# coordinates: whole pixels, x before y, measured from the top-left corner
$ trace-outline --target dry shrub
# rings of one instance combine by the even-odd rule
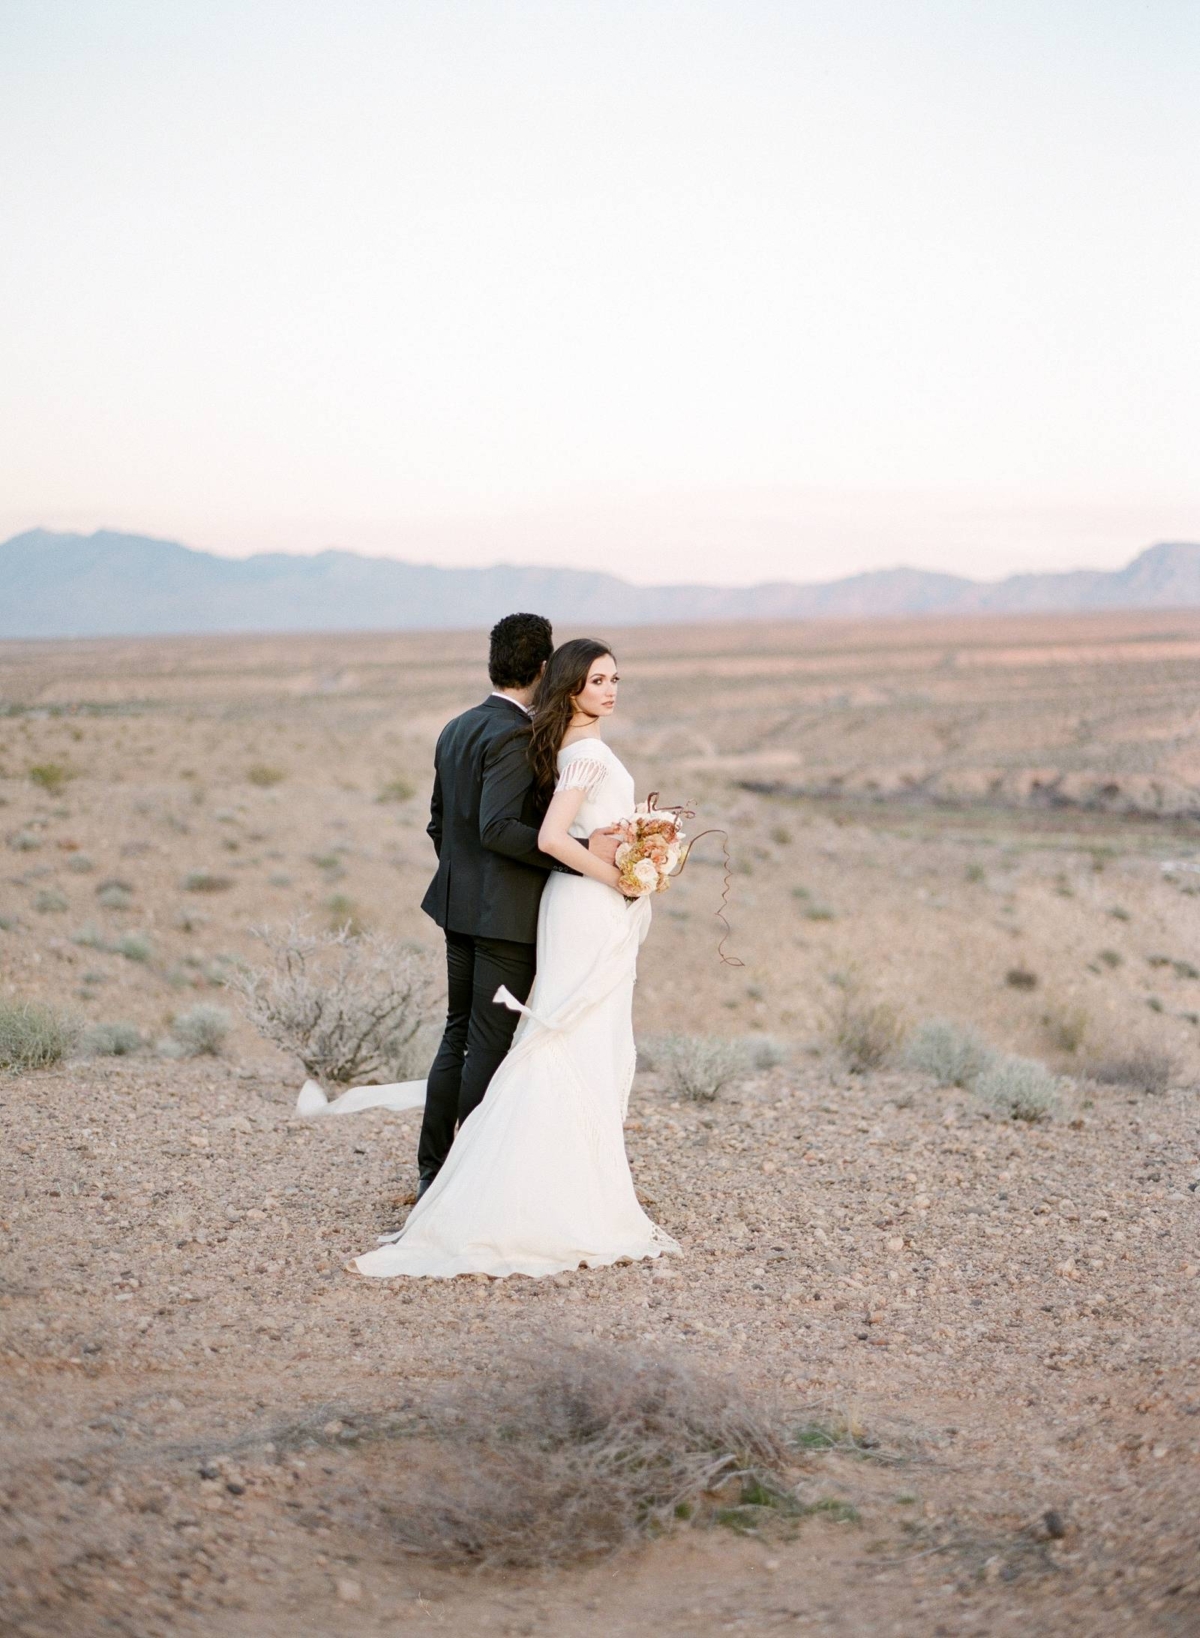
[[[392,1531],[407,1549],[448,1566],[551,1567],[602,1557],[693,1514],[719,1487],[762,1505],[788,1500],[789,1446],[769,1412],[748,1402],[733,1384],[703,1377],[681,1362],[590,1345],[566,1344],[518,1356],[508,1374],[465,1385],[445,1401],[432,1420],[438,1457],[429,1470],[411,1469],[410,1487],[386,1505]]]
[[[771,1036],[753,1037],[749,1043],[754,1069],[764,1071],[786,1064],[790,1055],[790,1050],[787,1044]]]
[[[1020,990],[1031,990],[1037,987],[1039,980],[1037,974],[1022,966],[1016,966],[1008,970],[1005,975],[1005,982],[1009,987]]]
[[[144,964],[150,962],[153,956],[153,946],[145,934],[138,932],[129,932],[122,935],[108,948],[131,961]]]
[[[1041,1021],[1050,1043],[1056,1050],[1069,1054],[1076,1054],[1084,1043],[1091,1027],[1090,1016],[1086,1008],[1078,1004],[1054,1005],[1042,1015]]]
[[[839,974],[834,977],[835,995],[829,1007],[829,1031],[832,1044],[844,1058],[847,1068],[853,1073],[864,1073],[881,1068],[893,1058],[903,1042],[905,1030],[900,1016],[892,1006],[871,996],[853,974]]]
[[[355,934],[345,929],[313,933],[302,920],[281,929],[257,929],[272,958],[269,967],[237,969],[228,975],[228,986],[241,997],[249,1021],[265,1036],[298,1057],[311,1076],[335,1083],[403,1079],[411,1067],[415,1042],[433,996],[435,980],[430,955],[421,947],[375,934]]]
[[[994,1051],[974,1028],[957,1024],[946,1019],[936,1018],[922,1022],[906,1046],[903,1057],[906,1066],[931,1077],[938,1086],[970,1087],[995,1059]]]
[[[676,1096],[698,1102],[712,1102],[725,1086],[749,1074],[755,1065],[756,1044],[740,1038],[670,1034],[652,1038],[643,1049],[644,1062],[664,1075],[671,1092]]]
[[[287,778],[286,770],[275,766],[264,764],[255,764],[248,768],[246,776],[250,783],[261,788],[269,788],[281,782]]]
[[[1059,1106],[1058,1081],[1041,1063],[1018,1056],[1012,1055],[998,1058],[977,1078],[974,1091],[999,1114],[1010,1119],[1032,1122],[1051,1118]]]
[[[206,870],[197,870],[187,873],[180,884],[184,891],[213,893],[228,890],[234,886],[233,878]]]
[[[126,883],[115,881],[102,883],[96,890],[97,901],[104,908],[118,911],[130,908],[134,902],[133,891]]]
[[[1173,1055],[1168,1050],[1144,1044],[1136,1044],[1125,1052],[1115,1052],[1092,1063],[1087,1070],[1089,1078],[1101,1084],[1119,1086],[1148,1093],[1161,1094],[1169,1089],[1178,1067]]]
[[[49,1067],[61,1061],[73,1048],[78,1036],[78,1025],[48,1006],[34,1002],[22,1003],[0,998],[0,1068],[27,1070]]]
[[[181,1056],[194,1057],[218,1055],[227,1037],[231,1021],[229,1011],[217,1005],[201,1003],[174,1018],[171,1025],[171,1034]]]
[[[81,1050],[88,1056],[126,1056],[138,1052],[144,1043],[141,1034],[135,1025],[121,1022],[106,1024],[96,1024],[86,1030],[81,1041]]]
[[[56,794],[64,787],[66,783],[77,776],[76,771],[65,764],[54,762],[47,762],[29,767],[28,776],[30,781],[51,794]]]
[[[410,800],[416,793],[416,788],[410,780],[401,775],[389,781],[382,786],[376,798],[378,803],[403,802]]]

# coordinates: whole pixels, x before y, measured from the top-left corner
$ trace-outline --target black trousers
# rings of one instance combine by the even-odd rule
[[[436,1175],[448,1154],[457,1127],[481,1101],[494,1073],[509,1049],[520,1015],[492,999],[502,983],[519,1001],[527,1000],[535,973],[536,945],[446,931],[448,1002],[445,1030],[428,1078],[426,1102],[418,1148],[418,1169],[421,1177]]]

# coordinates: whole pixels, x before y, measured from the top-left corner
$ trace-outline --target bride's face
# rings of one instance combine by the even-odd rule
[[[615,707],[619,680],[615,659],[610,655],[603,655],[591,663],[583,689],[573,699],[574,709],[592,719],[610,717]]]

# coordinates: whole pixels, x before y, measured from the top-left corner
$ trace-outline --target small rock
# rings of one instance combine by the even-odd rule
[[[1049,1509],[1043,1515],[1043,1523],[1048,1536],[1052,1539],[1063,1539],[1067,1532],[1067,1525],[1061,1513],[1054,1509]]]
[[[336,1585],[337,1596],[340,1601],[348,1603],[357,1603],[361,1601],[362,1595],[361,1584],[353,1579],[345,1578],[338,1578]]]

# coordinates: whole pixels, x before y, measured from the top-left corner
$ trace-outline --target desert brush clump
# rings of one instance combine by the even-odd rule
[[[276,766],[261,763],[250,766],[247,770],[246,777],[249,783],[260,788],[269,788],[284,781],[287,776],[286,770]]]
[[[435,993],[432,958],[421,947],[373,933],[355,935],[344,929],[316,933],[301,919],[281,929],[257,929],[272,958],[266,967],[247,967],[230,972],[227,985],[241,998],[248,1019],[262,1034],[299,1058],[310,1075],[341,1085],[374,1077],[400,1080],[413,1065],[414,1046]]]
[[[138,1052],[143,1045],[143,1037],[135,1025],[121,1022],[95,1024],[86,1029],[80,1041],[80,1050],[87,1056],[127,1056]]]
[[[1162,1094],[1169,1089],[1178,1067],[1173,1054],[1165,1049],[1140,1042],[1122,1051],[1116,1051],[1099,1058],[1087,1067],[1088,1078],[1100,1084],[1118,1086],[1150,1094]]]
[[[943,1018],[933,1018],[921,1023],[905,1046],[901,1059],[906,1067],[929,1076],[937,1086],[969,1088],[994,1060],[996,1053],[974,1027],[961,1025]]]
[[[171,1024],[171,1036],[182,1057],[218,1056],[223,1046],[231,1025],[231,1018],[227,1009],[210,1003],[200,1003],[175,1017]]]
[[[395,1537],[406,1550],[448,1567],[551,1568],[605,1557],[640,1539],[658,1535],[708,1508],[716,1521],[721,1500],[766,1508],[793,1500],[787,1471],[797,1458],[775,1416],[748,1399],[733,1383],[703,1376],[681,1361],[584,1344],[546,1344],[500,1363],[500,1369],[449,1393],[433,1411],[425,1436],[433,1440],[437,1458],[428,1472],[416,1463],[398,1495],[388,1498],[386,1514]]]
[[[213,893],[228,890],[234,886],[233,878],[208,870],[194,870],[186,874],[182,880],[181,886],[184,891],[204,893]]]
[[[861,1074],[881,1068],[893,1059],[903,1042],[905,1034],[904,1023],[895,1008],[871,995],[854,973],[833,974],[834,995],[828,1007],[828,1030],[830,1041],[852,1073]]]
[[[105,909],[120,911],[130,908],[133,903],[133,892],[125,883],[113,881],[101,884],[97,889],[96,894],[97,902]]]
[[[401,776],[392,779],[382,786],[376,798],[378,803],[405,802],[411,799],[416,793],[416,786],[408,779]]]
[[[670,1090],[676,1096],[697,1102],[712,1102],[726,1086],[748,1075],[755,1066],[755,1044],[743,1038],[702,1035],[668,1034],[650,1038],[643,1049],[644,1062],[664,1076]]]
[[[1063,1053],[1073,1055],[1077,1053],[1083,1045],[1091,1028],[1091,1018],[1086,1008],[1078,1004],[1056,1004],[1042,1014],[1041,1022],[1049,1042],[1054,1049]]]
[[[328,918],[328,924],[332,930],[346,929],[351,935],[361,935],[367,929],[360,916],[358,907],[354,900],[345,894],[337,893],[330,896],[324,903]]]
[[[57,889],[50,888],[39,891],[35,897],[34,908],[38,913],[61,913],[66,911],[69,907],[68,899]]]
[[[1030,1122],[1051,1119],[1059,1107],[1058,1080],[1040,1062],[1014,1055],[1005,1055],[996,1058],[978,1077],[973,1088],[980,1098],[1002,1117]]]
[[[153,958],[153,946],[145,934],[138,932],[127,932],[116,939],[109,947],[113,952],[121,955],[131,961],[142,964],[148,963]]]
[[[749,1043],[754,1068],[763,1071],[783,1065],[788,1059],[790,1054],[788,1045],[771,1036],[753,1037]]]
[[[1005,982],[1008,987],[1023,991],[1035,989],[1040,981],[1037,974],[1021,965],[1007,969],[1005,976]]]
[[[0,1067],[19,1071],[49,1067],[60,1062],[75,1046],[78,1036],[78,1024],[51,1007],[38,1002],[21,1002],[0,997]]]
[[[69,781],[77,776],[76,771],[62,763],[51,761],[31,766],[28,771],[28,776],[31,782],[51,794],[59,792]]]

